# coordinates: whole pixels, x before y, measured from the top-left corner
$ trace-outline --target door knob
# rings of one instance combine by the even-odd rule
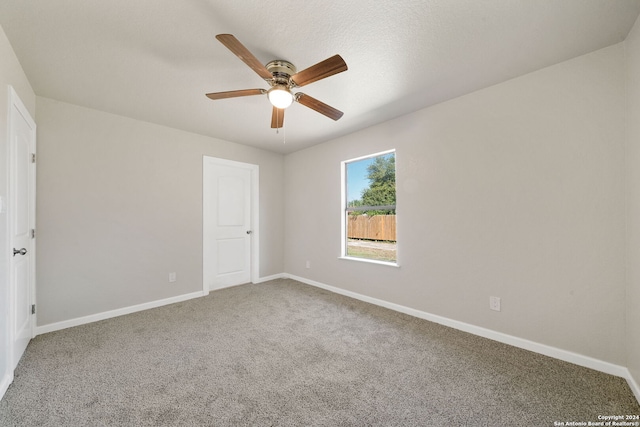
[[[23,248],[19,250],[14,248],[13,251],[13,256],[18,255],[16,254],[25,255],[27,254],[27,249],[25,248]]]
[[[247,230],[246,233],[247,234],[252,234],[252,231],[251,230]]]

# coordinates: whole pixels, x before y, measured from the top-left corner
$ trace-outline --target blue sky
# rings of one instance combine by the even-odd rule
[[[347,197],[347,201],[355,200],[360,198],[363,190],[369,187],[369,182],[367,178],[367,167],[374,161],[375,157],[349,163],[346,164],[347,172],[347,186],[348,192]]]

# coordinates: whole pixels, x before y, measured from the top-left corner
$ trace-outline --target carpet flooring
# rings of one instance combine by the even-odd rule
[[[258,285],[249,284],[213,292],[209,296],[38,336],[29,345],[15,372],[15,379],[0,404],[0,426],[437,426],[551,426],[560,422],[597,422],[599,415],[640,415],[640,407],[623,379],[519,349],[283,278]]]

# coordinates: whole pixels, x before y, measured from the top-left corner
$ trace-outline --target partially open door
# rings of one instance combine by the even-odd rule
[[[10,337],[12,368],[16,367],[29,342],[34,335],[35,317],[35,190],[36,128],[35,123],[13,89],[10,89],[9,134],[9,190],[8,205],[10,273],[9,281],[10,289]]]

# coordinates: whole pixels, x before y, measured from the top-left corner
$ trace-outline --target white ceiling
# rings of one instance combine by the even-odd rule
[[[289,153],[622,41],[640,13],[640,0],[375,0],[282,0],[274,1],[252,0],[0,0],[0,21],[37,95],[278,152]],[[271,108],[265,95],[212,101],[204,96],[208,92],[269,87],[263,80],[213,37],[220,33],[232,33],[264,64],[276,58],[291,61],[301,70],[337,53],[343,57],[350,70],[299,89],[345,113],[337,123],[295,102],[286,112],[285,129],[278,134],[270,128]]]

